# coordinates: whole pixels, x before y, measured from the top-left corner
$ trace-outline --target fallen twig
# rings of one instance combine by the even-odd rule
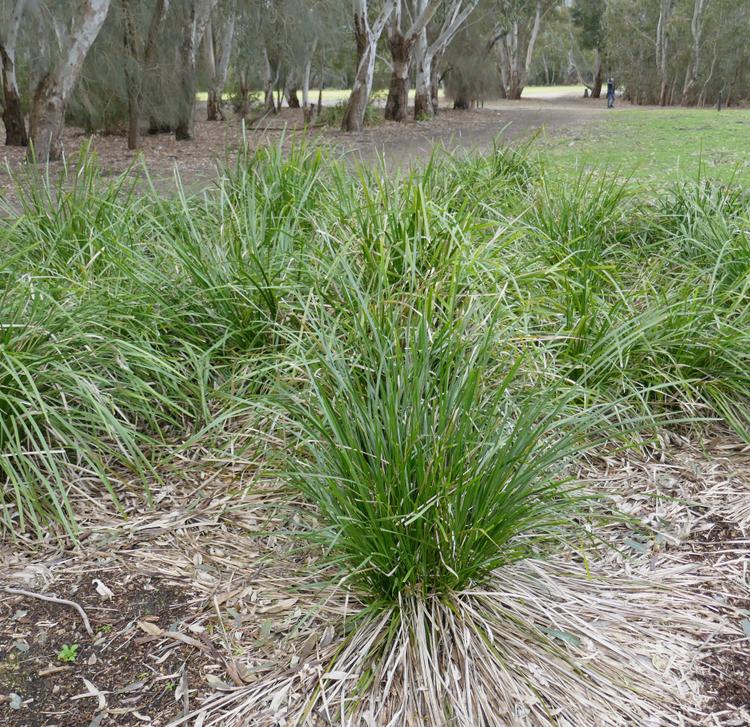
[[[83,622],[85,629],[89,635],[93,635],[93,631],[90,624],[88,617],[82,607],[77,603],[70,600],[45,595],[30,591],[8,587],[2,588],[6,593],[30,597],[49,602],[72,607],[77,610]]]

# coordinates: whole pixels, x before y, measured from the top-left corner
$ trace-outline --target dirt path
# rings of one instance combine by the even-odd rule
[[[288,141],[302,134],[326,145],[350,158],[369,161],[383,155],[387,166],[401,168],[427,158],[435,146],[441,145],[458,153],[490,149],[496,139],[516,140],[540,132],[550,135],[575,134],[578,129],[602,117],[606,110],[604,102],[587,101],[568,95],[510,102],[494,102],[481,109],[469,111],[445,110],[431,122],[384,123],[356,134],[343,134],[336,129],[324,128],[301,131],[300,111],[284,109],[281,114],[263,119],[245,132],[245,138],[252,147]],[[188,189],[196,189],[206,186],[215,178],[217,161],[232,158],[243,141],[243,129],[240,120],[233,118],[223,122],[197,122],[194,142],[175,142],[173,135],[146,136],[143,141],[142,157],[159,188],[172,189],[175,169]],[[112,135],[87,135],[82,130],[70,128],[65,130],[64,145],[67,160],[75,162],[81,149],[90,143],[105,176],[114,176],[141,162],[141,152],[128,152],[124,137]],[[0,195],[11,186],[7,170],[23,168],[24,149],[0,147]],[[62,170],[63,163],[51,164],[52,174]],[[204,116],[199,108],[197,116]],[[0,128],[0,139],[5,135]]]
[[[515,101],[498,101],[487,104],[484,108],[470,111],[445,110],[431,122],[408,122],[404,124],[387,123],[360,133],[346,136],[336,133],[334,142],[348,154],[366,159],[382,155],[388,163],[401,167],[427,158],[436,146],[443,146],[457,153],[490,150],[496,140],[516,141],[538,133],[557,136],[576,135],[581,128],[603,117],[606,112],[606,102],[588,101],[567,95],[550,98]]]

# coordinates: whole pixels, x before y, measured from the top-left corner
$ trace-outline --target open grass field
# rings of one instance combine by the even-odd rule
[[[574,104],[570,124],[532,143],[413,158],[410,172],[340,160],[337,149],[300,138],[237,152],[201,192],[166,194],[130,174],[103,176],[96,160],[83,154],[59,179],[29,167],[15,169],[0,221],[0,714],[9,725],[400,725],[522,727],[724,726],[750,724],[750,586],[746,577],[750,524],[750,205],[743,173],[716,181],[668,163],[713,133],[710,155],[736,159],[740,113],[620,110],[581,121]],[[640,165],[630,180],[615,172],[616,145],[633,146]]]
[[[746,187],[750,186],[750,110],[731,109],[718,112],[714,109],[640,109],[619,105],[604,118],[593,122],[573,139],[549,137],[544,154],[563,171],[595,167],[633,177],[639,181],[657,184],[708,177],[736,183]]]

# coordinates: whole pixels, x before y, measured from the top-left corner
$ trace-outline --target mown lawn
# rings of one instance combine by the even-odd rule
[[[573,139],[569,137],[550,137],[545,142],[545,155],[553,165],[577,171],[585,167],[607,168],[631,175],[639,181],[661,183],[696,178],[700,176],[732,181],[746,187],[750,182],[750,110],[726,110],[718,113],[715,109],[646,109],[617,108],[603,120],[596,121]]]

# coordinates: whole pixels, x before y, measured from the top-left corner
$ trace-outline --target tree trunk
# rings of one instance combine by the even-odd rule
[[[603,83],[603,67],[600,48],[595,48],[595,65],[592,89],[591,90],[591,98],[596,99],[600,99]]]
[[[209,26],[205,32],[207,50],[210,54],[209,64],[210,74],[210,85],[208,93],[207,120],[211,121],[224,120],[223,107],[223,94],[226,82],[234,39],[236,16],[236,0],[232,0],[226,9],[226,16],[221,35],[221,47],[217,60],[216,47],[213,36],[213,27]]]
[[[29,142],[22,110],[21,101],[16,79],[14,56],[14,49],[7,49],[0,44],[0,61],[2,65],[3,99],[3,119],[6,133],[5,142],[6,146],[27,146]]]
[[[439,55],[434,57],[431,65],[430,86],[430,95],[433,114],[436,115],[439,113],[439,90],[441,78],[440,75],[440,68],[443,54],[441,52]]]
[[[315,107],[310,101],[310,88],[312,68],[312,62],[314,53],[317,46],[317,40],[316,38],[307,55],[303,69],[302,80],[302,97],[303,119],[305,125],[312,122]]]
[[[323,57],[321,63],[319,81],[318,95],[317,104],[317,114],[319,117],[322,112],[322,102],[324,82],[325,70],[325,62]]]
[[[704,83],[698,100],[698,104],[701,108],[705,107],[708,88],[713,79],[718,53],[718,48],[715,42],[713,49],[713,55],[709,73]]]
[[[416,43],[415,62],[416,67],[415,90],[415,101],[414,116],[416,120],[427,120],[433,117],[434,111],[432,104],[431,82],[432,78],[432,59],[427,39],[427,30],[423,29]]]
[[[234,0],[227,9],[227,19],[222,34],[222,46],[212,86],[212,90],[218,102],[218,111],[219,115],[223,120],[223,95],[226,83],[235,37],[236,15],[236,0]]]
[[[140,123],[142,96],[142,70],[140,60],[140,41],[138,35],[137,24],[133,14],[133,8],[130,0],[121,0],[124,18],[124,42],[126,54],[125,63],[125,71],[128,105],[128,134],[127,141],[129,150],[136,150],[140,145]]]
[[[156,0],[154,10],[149,27],[144,53],[144,63],[141,69],[145,80],[145,96],[152,103],[158,92],[155,78],[158,73],[157,62],[160,33],[167,14],[168,0]],[[154,134],[159,133],[163,130],[170,132],[172,127],[159,120],[153,112],[153,108],[149,108],[149,115],[148,134]],[[170,127],[164,129],[165,125]]]
[[[269,56],[266,48],[263,49],[263,62],[264,60],[263,70],[264,104],[267,112],[276,113],[276,106],[274,100],[274,88],[279,76],[279,70],[277,67],[275,75],[274,75]]]
[[[298,93],[298,89],[295,87],[287,87],[285,95],[286,97],[287,103],[290,109],[300,109],[301,106]]]
[[[75,29],[67,40],[61,61],[38,85],[33,102],[30,121],[30,134],[32,145],[29,155],[31,159],[42,161],[57,161],[62,155],[62,134],[64,123],[65,106],[79,75],[81,67],[106,18],[109,8],[110,0],[85,0]]]
[[[500,56],[500,65],[502,85],[505,92],[505,98],[512,100],[520,100],[530,71],[533,58],[533,54],[541,26],[542,8],[541,0],[537,0],[535,11],[531,27],[526,26],[522,29],[518,19],[514,19],[505,33],[500,36],[497,45]],[[523,43],[527,33],[525,61],[522,61]]]
[[[406,117],[408,106],[409,74],[413,41],[406,38],[398,28],[393,27],[389,35],[389,46],[393,66],[390,80],[389,91],[385,109],[385,119],[398,122],[404,121]]]
[[[660,12],[657,27],[656,50],[656,56],[658,77],[660,85],[659,92],[659,105],[666,106],[667,104],[669,89],[668,68],[669,54],[669,32],[668,28],[673,5],[673,0],[660,0]]]
[[[17,81],[15,65],[16,47],[19,30],[25,7],[26,0],[17,0],[10,21],[5,41],[0,43],[0,69],[2,73],[3,101],[3,120],[6,132],[5,145],[10,146],[28,146],[28,139]]]
[[[237,105],[239,115],[241,119],[245,119],[249,110],[249,89],[246,71],[242,70],[239,73],[239,102]]]
[[[354,24],[354,30],[356,46],[357,70],[342,122],[342,130],[346,132],[360,131],[364,124],[364,118],[373,76],[375,47],[369,31],[367,17],[367,8],[365,3],[363,13],[355,13]]]
[[[224,120],[224,116],[222,108],[222,93],[214,87],[210,87],[207,93],[207,121],[213,121]]]
[[[683,86],[681,102],[683,106],[689,105],[692,92],[700,73],[702,36],[705,10],[708,0],[695,0],[691,25],[692,44],[690,60],[687,67],[685,81]]]
[[[185,16],[183,20],[183,36],[180,51],[180,74],[178,112],[177,123],[175,129],[175,138],[179,141],[188,141],[194,139],[195,105],[197,53],[212,11],[218,0],[186,0]]]
[[[177,122],[175,128],[175,139],[179,141],[191,141],[194,136],[194,122],[196,83],[195,72],[195,58],[196,52],[195,45],[194,20],[185,24],[180,55],[181,66],[179,70],[179,96]]]

